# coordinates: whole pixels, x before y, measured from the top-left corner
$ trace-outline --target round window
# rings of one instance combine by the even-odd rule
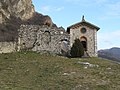
[[[82,33],[86,33],[86,28],[82,28],[81,31]]]

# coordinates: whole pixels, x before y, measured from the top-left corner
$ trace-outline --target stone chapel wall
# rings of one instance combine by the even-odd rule
[[[80,33],[82,32],[80,31],[82,27],[83,29],[83,26],[81,27],[75,28],[70,30],[70,46],[72,47],[73,44],[75,39],[77,38],[80,39],[82,37],[86,37],[87,39],[87,53],[90,55],[88,56],[95,57],[97,56],[97,37],[96,39],[97,30],[95,30],[92,28],[86,27],[88,26],[84,26],[84,29],[85,27],[87,31],[85,32],[87,33],[82,34],[84,33]]]

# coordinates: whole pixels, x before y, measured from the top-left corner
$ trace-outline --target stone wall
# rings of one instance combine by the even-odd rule
[[[8,53],[15,52],[17,48],[16,46],[16,42],[0,42],[0,53]]]
[[[97,56],[97,39],[96,34],[97,36],[97,30],[89,27],[87,26],[82,26],[72,29],[70,29],[70,46],[72,47],[73,44],[75,39],[78,38],[80,39],[82,36],[83,38],[83,36],[87,38],[87,53],[90,55],[88,56],[95,57]],[[82,27],[86,28],[87,32],[86,30],[86,33],[81,33],[80,29],[81,31],[81,28],[84,28]]]
[[[66,51],[65,52],[69,50],[69,38],[70,38],[68,34],[61,28],[56,29],[49,27],[48,27],[44,25],[45,26],[33,25],[21,25],[20,29],[19,30],[18,46],[18,51],[21,50],[27,50],[38,51],[38,52],[42,51],[46,51],[58,54],[62,54],[62,51]]]
[[[17,43],[13,42],[0,42],[0,53],[7,53],[11,52],[27,50],[41,52],[46,51],[44,52],[49,52],[57,54],[66,55],[70,50],[75,39],[77,38],[86,37],[87,41],[87,53],[92,57],[97,56],[97,30],[93,28],[91,28],[87,26],[82,26],[75,28],[71,28],[70,30],[70,34],[66,33],[64,29],[62,28],[55,28],[49,27],[45,25],[42,26],[38,25],[21,25],[19,30],[18,31],[18,38]],[[87,30],[86,33],[81,33],[80,29],[84,27]]]
[[[2,24],[2,14],[0,12],[0,24]]]

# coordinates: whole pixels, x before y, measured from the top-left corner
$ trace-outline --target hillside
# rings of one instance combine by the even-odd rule
[[[4,54],[0,54],[0,90],[120,90],[120,64],[112,61],[100,59],[98,58],[86,58],[80,59],[82,58],[71,59],[54,55],[54,56],[47,54],[43,54],[31,52],[16,52],[18,53]]]
[[[120,62],[120,48],[115,47],[110,49],[100,50],[98,52],[98,56],[104,58],[109,59]]]

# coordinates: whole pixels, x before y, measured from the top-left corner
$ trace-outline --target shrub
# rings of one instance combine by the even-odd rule
[[[70,52],[72,58],[73,57],[82,57],[84,54],[84,49],[82,44],[79,39],[76,39],[75,42],[74,42]]]

